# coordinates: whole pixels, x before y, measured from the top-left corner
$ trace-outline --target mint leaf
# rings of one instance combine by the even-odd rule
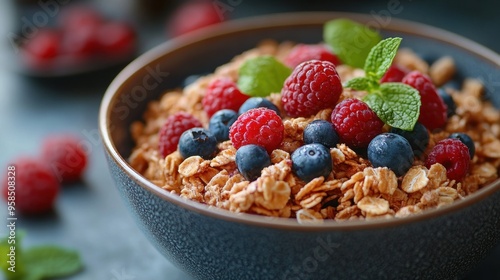
[[[364,68],[367,77],[371,78],[377,81],[379,81],[386,72],[391,65],[393,60],[396,55],[397,51],[402,39],[397,37],[393,38],[388,38],[381,41],[375,46],[371,50],[366,60]]]
[[[414,126],[418,119],[421,105],[419,92],[415,89],[407,85],[400,83],[382,83],[379,89],[365,96],[363,100],[378,116],[383,122],[393,127],[409,131],[413,130]]]
[[[340,59],[344,63],[351,66],[359,68],[363,68],[367,57],[371,49],[381,40],[381,36],[375,31],[364,25],[351,20],[342,18],[329,21],[324,25],[323,36],[324,41],[331,47],[333,51]]]
[[[378,82],[372,80],[372,79],[365,77],[358,77],[350,80],[345,83],[344,87],[353,89],[354,90],[367,91],[371,91],[374,89],[378,88],[379,86]]]
[[[82,263],[78,253],[76,251],[60,248],[62,247],[47,245],[49,246],[42,246],[34,247],[24,251],[24,256],[25,265],[30,273],[31,279],[43,279],[48,278],[69,276],[79,271],[82,267]]]
[[[280,92],[287,77],[291,74],[292,70],[271,56],[259,56],[245,61],[239,70],[239,77],[237,83],[239,89],[245,94],[255,97],[265,97],[272,93]]]

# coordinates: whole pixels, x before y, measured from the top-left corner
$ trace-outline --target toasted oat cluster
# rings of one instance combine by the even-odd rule
[[[205,76],[183,89],[168,91],[160,100],[151,102],[144,116],[144,120],[133,123],[131,132],[136,145],[129,159],[131,166],[159,187],[188,199],[234,212],[250,213],[268,216],[298,219],[298,223],[321,222],[326,219],[343,220],[402,217],[422,212],[427,209],[447,205],[465,197],[498,178],[500,165],[500,113],[490,104],[483,101],[483,86],[480,81],[466,78],[460,90],[446,88],[456,102],[456,113],[449,118],[445,128],[431,133],[426,153],[433,149],[436,143],[455,132],[467,133],[474,141],[476,151],[465,179],[459,182],[447,178],[446,167],[437,163],[426,169],[424,160],[416,159],[410,169],[403,176],[397,177],[394,172],[385,167],[374,168],[369,160],[344,144],[339,144],[330,150],[334,168],[328,178],[319,177],[305,183],[292,172],[291,153],[303,144],[303,132],[308,123],[317,119],[329,120],[332,109],[324,109],[311,117],[283,118],[284,139],[280,147],[270,154],[271,165],[263,169],[260,177],[253,181],[248,181],[238,171],[235,160],[236,150],[229,140],[218,144],[218,154],[210,160],[195,155],[184,159],[178,150],[164,157],[158,152],[159,138],[158,133],[168,116],[180,111],[188,112],[199,120],[207,128],[209,119],[202,107],[202,101],[206,87],[214,78],[227,77],[237,81],[239,66],[247,59],[264,55],[272,55],[281,61],[294,45],[288,42],[279,43],[267,40],[254,49],[245,52],[219,68],[212,74]],[[455,69],[453,59],[445,57],[429,65],[408,49],[400,49],[394,61],[410,70],[418,70],[429,75],[437,86],[443,85],[453,76]],[[338,65],[337,70],[342,81],[363,76],[365,71],[344,65]],[[345,88],[338,102],[348,98],[361,98],[366,94]],[[279,92],[266,97],[283,111]]]

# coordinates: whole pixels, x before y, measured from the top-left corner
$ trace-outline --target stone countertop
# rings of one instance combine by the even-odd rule
[[[90,149],[90,161],[82,182],[64,187],[53,212],[38,218],[21,217],[18,221],[18,227],[26,231],[25,246],[41,244],[57,244],[77,249],[81,254],[86,267],[82,272],[66,279],[102,279],[106,280],[155,279],[183,280],[190,278],[160,255],[139,230],[120,198],[108,171],[97,129],[98,108],[105,89],[122,66],[91,74],[74,77],[44,79],[27,77],[12,70],[13,47],[5,42],[9,32],[16,30],[15,23],[22,22],[23,12],[15,9],[12,1],[0,1],[0,8],[0,86],[0,126],[3,130],[0,139],[0,166],[5,167],[8,161],[20,155],[37,155],[40,141],[52,133],[70,132],[80,136]],[[371,13],[382,21],[395,17],[423,22],[455,32],[487,46],[496,52],[500,51],[500,38],[497,33],[500,19],[496,14],[500,5],[493,1],[485,1],[479,6],[477,1],[459,1],[452,7],[433,1],[354,1],[357,3],[338,3],[326,4],[321,1],[257,1],[242,0],[229,2],[235,4],[227,13],[232,19],[266,13],[307,10],[335,10]],[[128,16],[136,21],[140,33],[141,53],[166,40],[164,28],[165,14],[145,17],[133,15],[135,4],[131,1],[124,1],[124,9],[117,12],[122,16]],[[465,279],[500,279],[500,243],[485,261]],[[402,8],[397,14],[387,14],[388,6],[398,2]],[[95,1],[95,5],[109,11],[110,2],[116,3],[121,1],[117,0],[104,3]],[[0,202],[0,217],[6,217],[5,204]],[[29,11],[36,11],[42,8],[36,4]],[[2,226],[0,235],[6,235],[6,229]]]

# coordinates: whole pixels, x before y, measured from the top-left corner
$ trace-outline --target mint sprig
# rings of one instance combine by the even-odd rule
[[[255,97],[265,97],[272,93],[280,92],[286,79],[291,74],[292,70],[271,56],[261,56],[249,59],[243,63],[239,69],[239,74],[237,84],[239,89],[245,94]]]
[[[417,90],[407,85],[400,83],[384,83],[380,85],[379,89],[365,96],[363,100],[377,115],[383,122],[393,127],[411,131],[419,117],[420,101],[420,96]]]
[[[77,251],[67,249],[53,245],[47,245],[37,246],[22,250],[20,238],[16,238],[15,243],[9,244],[7,237],[0,241],[0,260],[3,260],[11,251],[11,247],[15,249],[15,269],[9,270],[10,264],[6,262],[2,262],[1,268],[7,280],[37,280],[46,279],[69,276],[74,274],[82,269],[82,263],[79,255]]]
[[[371,29],[367,26],[348,19],[341,18],[326,22],[323,31],[323,39],[331,48],[344,64],[359,68],[363,68],[370,51],[382,39],[379,33]]]
[[[363,100],[377,115],[383,122],[391,126],[405,130],[411,131],[418,119],[421,103],[419,91],[403,83],[380,83],[380,80],[387,71],[396,55],[398,49],[402,39],[396,37],[383,40],[373,47],[369,53],[364,66],[365,76],[352,79],[346,82],[344,86],[356,90],[368,91],[368,93]]]

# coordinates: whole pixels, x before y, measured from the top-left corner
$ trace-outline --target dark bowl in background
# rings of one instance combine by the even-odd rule
[[[500,241],[500,180],[495,181],[472,195],[447,207],[430,210],[418,215],[399,219],[338,222],[328,221],[320,225],[300,225],[293,219],[279,219],[247,214],[237,214],[183,199],[156,186],[132,169],[127,160],[133,146],[128,126],[134,121],[140,120],[148,102],[159,98],[165,90],[178,87],[188,75],[211,72],[218,66],[227,62],[234,56],[257,45],[262,39],[316,43],[322,40],[322,24],[330,19],[345,17],[364,23],[373,22],[374,18],[368,15],[329,13],[302,13],[271,15],[229,22],[169,41],[139,57],[124,69],[110,85],[101,104],[99,125],[111,173],[122,197],[140,227],[155,247],[168,259],[195,278],[204,279],[451,279],[463,277]],[[403,38],[402,46],[410,47],[425,58],[434,59],[448,54],[455,59],[460,77],[474,77],[483,80],[486,86],[488,98],[500,108],[500,83],[500,55],[459,36],[432,27],[391,18],[389,24],[380,28],[384,37],[399,36]],[[145,80],[158,82],[145,91]]]

